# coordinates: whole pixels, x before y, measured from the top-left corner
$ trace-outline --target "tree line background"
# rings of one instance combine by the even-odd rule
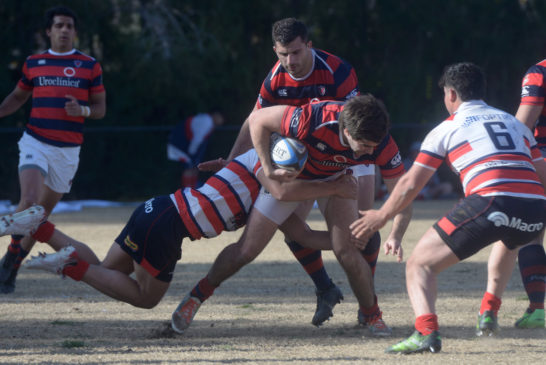
[[[324,0],[231,1],[227,0],[80,0],[64,2],[79,15],[80,23],[76,47],[101,61],[107,96],[107,114],[103,120],[87,120],[80,166],[71,192],[65,199],[89,199],[140,200],[149,196],[171,192],[178,187],[179,165],[166,159],[166,139],[170,128],[187,116],[216,107],[222,108],[228,124],[213,135],[208,154],[211,158],[227,155],[240,126],[254,105],[260,85],[277,58],[272,50],[271,25],[276,20],[291,16],[301,19],[308,25],[314,46],[331,52],[349,61],[356,68],[361,91],[371,93],[383,99],[391,115],[393,134],[403,152],[416,139],[421,139],[432,126],[447,116],[437,81],[445,65],[462,61],[472,61],[486,69],[488,84],[487,103],[513,113],[517,110],[521,80],[528,67],[546,57],[546,2],[539,0],[360,0],[335,2]],[[3,50],[0,54],[0,99],[11,92],[19,78],[22,65],[28,55],[47,49],[48,45],[43,29],[44,10],[61,3],[57,1],[3,0],[0,4],[0,40]],[[3,157],[0,161],[0,199],[18,200],[17,162],[18,156],[17,141],[28,118],[29,102],[14,115],[0,119],[0,142]]]

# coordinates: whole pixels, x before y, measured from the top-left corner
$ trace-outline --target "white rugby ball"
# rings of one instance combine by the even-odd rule
[[[307,160],[308,152],[304,144],[296,139],[282,136],[277,133],[273,133],[271,137],[270,154],[274,167],[285,169],[291,171],[298,171],[302,169]]]

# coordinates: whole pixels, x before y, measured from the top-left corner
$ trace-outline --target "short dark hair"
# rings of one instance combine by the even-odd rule
[[[390,123],[390,119],[385,105],[381,101],[370,94],[364,94],[349,99],[345,104],[339,116],[339,123],[342,130],[346,128],[351,137],[358,141],[365,140],[377,143],[381,142],[387,134]]]
[[[294,40],[298,37],[301,37],[302,41],[306,43],[308,40],[308,31],[306,26],[303,22],[298,20],[294,18],[286,18],[275,22],[272,27],[272,36],[273,44],[277,44],[275,43],[278,42],[282,45],[286,45]]]
[[[54,17],[60,15],[69,17],[73,18],[75,29],[78,30],[79,22],[78,18],[75,12],[68,8],[64,6],[57,6],[50,9],[46,11],[45,16],[45,29],[50,29],[53,25]]]
[[[465,101],[477,99],[484,99],[486,91],[486,81],[484,71],[478,66],[469,62],[463,62],[446,66],[438,84],[440,88],[449,87],[454,89],[462,101]]]

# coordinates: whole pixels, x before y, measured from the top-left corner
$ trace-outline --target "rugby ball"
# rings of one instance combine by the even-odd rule
[[[271,137],[270,154],[273,166],[277,168],[285,169],[291,171],[298,171],[302,169],[307,160],[308,153],[305,145],[301,142],[293,138],[281,136],[279,133],[273,133]]]

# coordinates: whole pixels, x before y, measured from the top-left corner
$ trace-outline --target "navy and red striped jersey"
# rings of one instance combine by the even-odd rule
[[[303,142],[308,150],[308,157],[306,165],[299,178],[306,179],[323,179],[354,165],[363,164],[374,164],[379,166],[383,178],[390,179],[402,176],[404,172],[404,168],[398,147],[393,138],[389,134],[383,139],[370,155],[363,155],[357,158],[349,146],[342,140],[338,120],[339,115],[343,108],[345,102],[333,101],[327,101],[307,104],[300,107],[288,106],[284,114],[281,126],[281,134],[295,138]]]
[[[338,100],[343,101],[359,94],[358,81],[355,70],[350,64],[338,57],[322,50],[312,49],[313,57],[313,68],[309,75],[302,79],[294,79],[278,61],[265,79],[261,87],[256,106],[258,109],[274,105],[301,105],[309,103],[312,99],[325,100]]]
[[[546,93],[546,60],[544,60],[529,68],[524,77],[522,82],[521,105],[527,105],[542,106],[543,108],[536,125],[534,135],[540,149],[546,147],[546,105],[545,101]]]
[[[102,70],[100,64],[95,59],[76,50],[60,55],[49,50],[39,54],[29,56],[23,65],[23,75],[17,86],[24,90],[32,91],[32,107],[29,121],[26,127],[26,132],[42,142],[61,147],[69,147],[82,145],[83,139],[83,132],[84,116],[72,117],[67,115],[64,106],[68,100],[64,95],[73,95],[83,107],[89,105],[89,98],[90,94],[105,92],[102,80]]]

